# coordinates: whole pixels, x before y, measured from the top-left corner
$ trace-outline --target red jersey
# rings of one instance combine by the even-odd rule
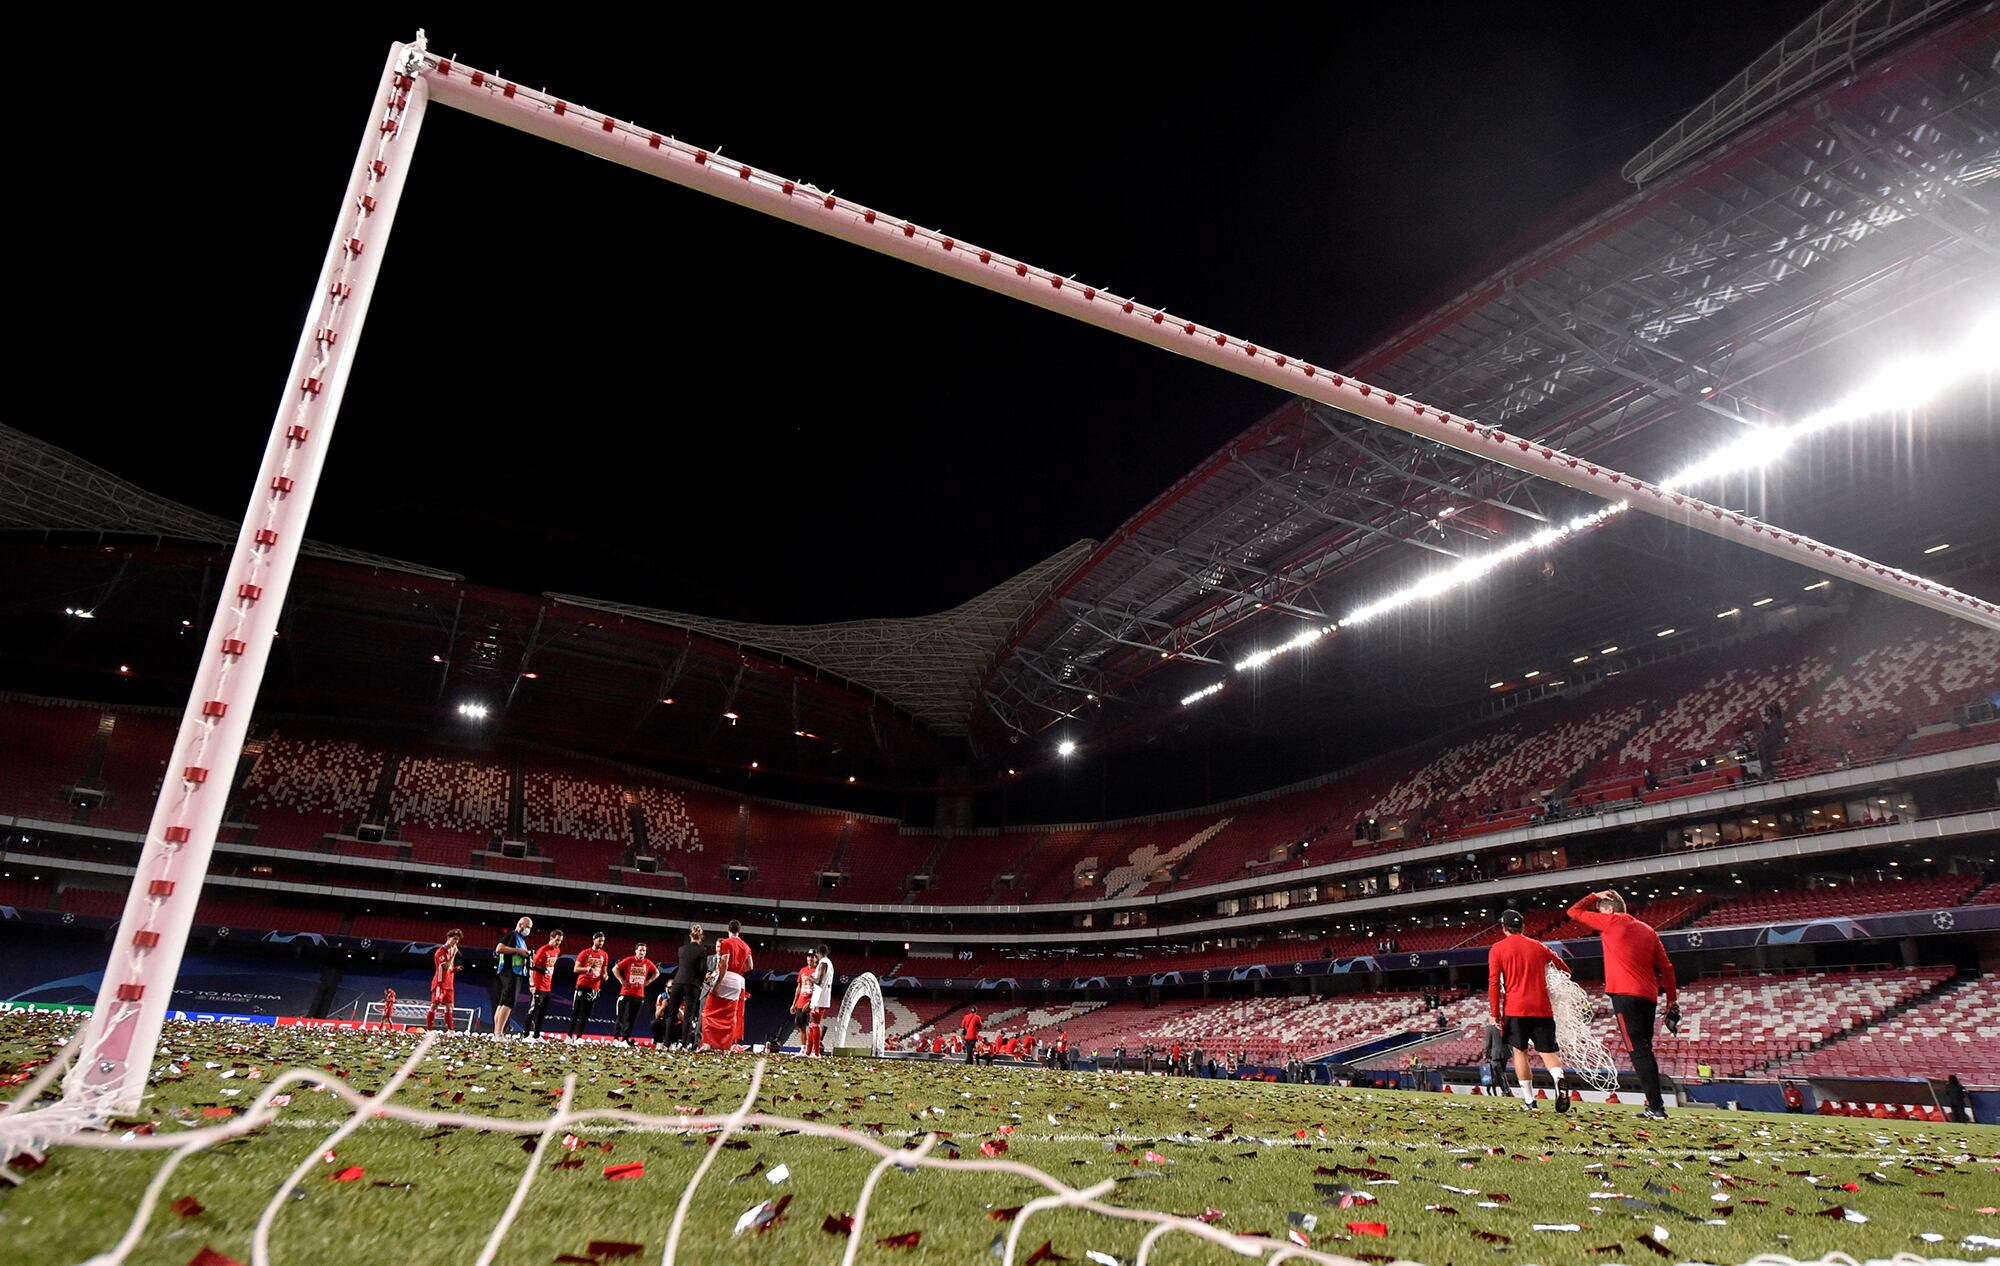
[[[980,1032],[981,1020],[977,1012],[969,1012],[962,1018],[961,1027],[968,1043],[976,1041]]]
[[[801,969],[795,990],[793,1011],[809,1009],[813,992],[814,979],[812,973],[805,969]]]
[[[601,989],[607,969],[608,953],[600,949],[593,948],[579,951],[574,961],[575,989],[595,993]]]
[[[723,938],[716,946],[716,954],[723,959],[722,968],[723,972],[733,972],[740,975],[751,969],[752,953],[747,943],[737,936],[731,935]]]
[[[545,944],[536,950],[530,962],[530,985],[532,992],[547,993],[552,991],[554,970],[561,957],[561,950],[555,944]]]
[[[620,997],[643,997],[646,985],[659,971],[657,965],[649,958],[630,956],[620,960],[615,969],[620,981]]]
[[[1545,1018],[1553,1016],[1543,970],[1552,963],[1567,973],[1568,969],[1542,942],[1517,933],[1509,933],[1489,950],[1489,1012],[1496,1016]],[[1501,1010],[1502,979],[1505,983],[1505,1011]]]
[[[1569,917],[1599,932],[1602,939],[1606,993],[1656,999],[1663,985],[1668,1006],[1677,1002],[1677,985],[1674,970],[1655,929],[1627,913],[1599,913],[1592,897],[1586,896],[1568,910]]]
[[[451,990],[454,983],[453,971],[457,949],[449,945],[440,945],[433,953],[434,971],[431,986],[433,990]]]

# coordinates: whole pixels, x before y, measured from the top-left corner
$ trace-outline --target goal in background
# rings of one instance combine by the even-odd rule
[[[364,1023],[390,1023],[420,1027],[424,1025],[431,1012],[428,1002],[420,1000],[398,1000],[393,1006],[393,1011],[385,1015],[385,1004],[379,1000],[366,1003],[359,1017]],[[473,1031],[478,1015],[476,1008],[452,1007],[448,1027],[454,1030],[469,1032]]]

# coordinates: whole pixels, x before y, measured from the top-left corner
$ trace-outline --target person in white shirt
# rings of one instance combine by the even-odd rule
[[[813,984],[810,1002],[806,1052],[810,1056],[823,1056],[824,1017],[832,1005],[832,992],[835,975],[827,945],[821,942],[815,948],[816,963],[813,969]],[[883,1023],[883,1017],[877,1017],[877,1024]]]

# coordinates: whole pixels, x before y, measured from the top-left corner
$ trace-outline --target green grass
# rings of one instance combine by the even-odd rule
[[[1106,1202],[1193,1215],[1220,1209],[1217,1228],[1282,1237],[1301,1215],[1316,1217],[1313,1248],[1442,1264],[1662,1262],[1638,1237],[1664,1226],[1672,1260],[1738,1263],[1761,1253],[1992,1257],[1960,1243],[1968,1234],[1999,1235],[2000,1169],[2000,1128],[1867,1123],[1746,1113],[1684,1112],[1646,1131],[1628,1109],[1583,1104],[1566,1117],[1521,1113],[1515,1100],[841,1059],[779,1059],[768,1066],[759,1109],[881,1132],[893,1144],[941,1130],[969,1158],[981,1142],[1007,1138],[1008,1153],[1076,1187],[1121,1178]],[[334,1163],[319,1161],[275,1221],[272,1259],[287,1266],[471,1262],[529,1163],[519,1137],[372,1120],[340,1144]],[[578,1076],[577,1108],[624,1107],[651,1114],[732,1111],[746,1093],[752,1058],[672,1055],[590,1046],[500,1044],[450,1038],[395,1097],[399,1104],[460,1110],[527,1120],[547,1115],[566,1073]],[[764,1129],[719,1153],[694,1201],[680,1259],[687,1262],[837,1262],[845,1241],[820,1229],[826,1215],[849,1213],[874,1156],[858,1146]],[[542,1170],[498,1260],[542,1265],[605,1240],[644,1245],[635,1261],[659,1261],[676,1200],[707,1147],[686,1133],[600,1125],[579,1127],[587,1147],[548,1156],[582,1163]],[[255,1135],[193,1156],[175,1173],[132,1261],[185,1266],[204,1245],[247,1262],[256,1217],[290,1168],[316,1152],[347,1114],[333,1096],[300,1085],[279,1118]],[[245,1105],[272,1074],[294,1065],[334,1071],[365,1092],[377,1091],[414,1045],[406,1035],[169,1025],[164,1045],[191,1064],[159,1080],[140,1118],[166,1136],[203,1123],[202,1107]],[[0,1190],[0,1263],[78,1262],[116,1241],[164,1154],[60,1148],[15,1191]],[[1008,1225],[990,1214],[1042,1194],[1015,1176],[892,1171],[879,1185],[863,1231],[865,1263],[989,1263],[988,1242]],[[1144,1228],[1083,1212],[1037,1213],[1024,1230],[1022,1258],[1040,1243],[1081,1264],[1088,1249],[1129,1260]],[[0,1070],[51,1054],[69,1022],[45,1015],[0,1018]],[[784,1220],[762,1234],[731,1235],[739,1214],[782,1192],[793,1196]],[[1244,1260],[1181,1236],[1167,1239],[1153,1259],[1168,1263]],[[604,1165],[644,1161],[643,1178],[608,1181]],[[1373,1193],[1376,1205],[1338,1209],[1340,1186]],[[916,1248],[877,1247],[876,1238],[920,1230]],[[1347,1221],[1384,1223],[1386,1237],[1349,1236]],[[1820,1215],[1836,1203],[1867,1216],[1865,1224]],[[182,1217],[165,1204],[192,1195],[203,1211]],[[351,1165],[366,1169],[359,1181],[333,1182],[329,1175]],[[1534,1223],[1578,1223],[1580,1232],[1534,1231]],[[763,1176],[782,1163],[791,1176],[777,1187]]]

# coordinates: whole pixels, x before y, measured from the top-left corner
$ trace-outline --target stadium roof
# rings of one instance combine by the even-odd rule
[[[1943,310],[1996,278],[1995,180],[2000,168],[2000,6],[1833,2],[1639,157],[1629,171],[1647,184],[1593,214],[1584,214],[1340,368],[1375,384],[1652,478],[1767,415],[1789,377],[1827,364],[1846,340],[1900,314]],[[979,720],[990,737],[1021,737],[1065,723],[1102,698],[1162,707],[1263,643],[1415,579],[1425,568],[1596,505],[1452,451],[1294,399],[1272,412],[1127,521],[1029,618],[985,683]],[[1659,587],[1713,577],[1714,556],[1697,549]],[[1554,648],[1571,635],[1557,620],[1544,633]],[[1477,693],[1475,663],[1455,683]]]

